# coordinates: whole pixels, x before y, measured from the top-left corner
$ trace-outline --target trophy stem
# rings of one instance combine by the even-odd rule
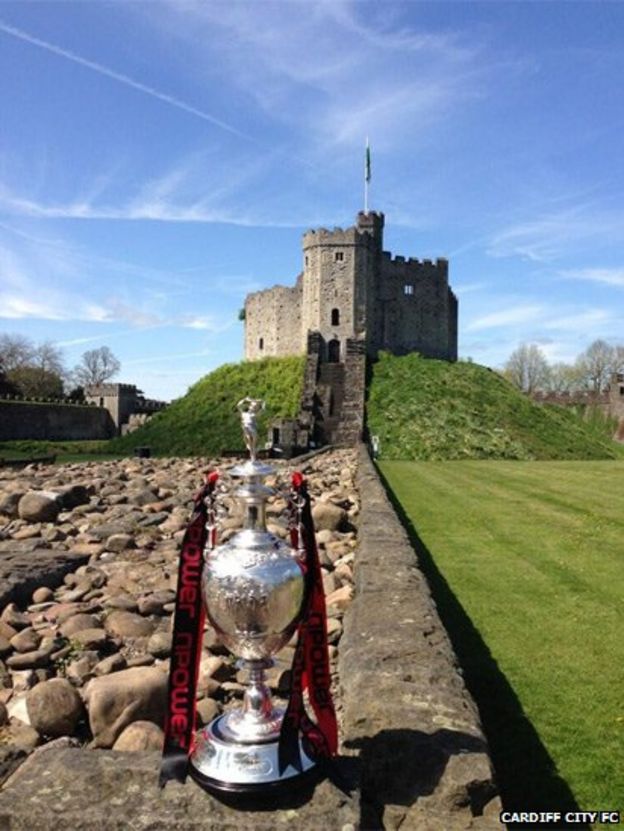
[[[255,743],[259,742],[272,741],[278,738],[284,711],[280,708],[274,708],[270,691],[265,682],[265,670],[274,664],[270,658],[260,660],[243,660],[239,663],[250,672],[248,685],[245,691],[242,707],[227,714],[222,721],[221,728],[223,735],[241,743],[250,742]]]

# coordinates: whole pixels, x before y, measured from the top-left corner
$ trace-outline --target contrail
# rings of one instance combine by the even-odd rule
[[[186,112],[196,116],[228,132],[244,139],[251,140],[249,136],[215,117],[182,101],[115,71],[101,64],[91,61],[53,44],[33,36],[0,20],[0,31],[35,46],[39,47],[94,71]]]

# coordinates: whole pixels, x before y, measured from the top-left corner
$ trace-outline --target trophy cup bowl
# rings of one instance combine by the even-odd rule
[[[229,542],[217,549],[206,561],[202,578],[202,591],[209,620],[225,646],[234,654],[247,661],[268,660],[289,641],[297,625],[303,597],[303,577],[300,564],[294,559],[292,549],[272,534],[265,532],[245,531],[238,534]]]
[[[239,403],[243,424],[243,432],[252,459],[230,470],[232,476],[243,481],[235,493],[244,506],[244,527],[226,543],[206,552],[202,581],[202,593],[208,619],[224,645],[240,659],[239,664],[249,671],[249,684],[245,692],[242,706],[216,718],[196,735],[195,748],[190,757],[190,773],[201,784],[212,790],[257,792],[271,785],[279,785],[311,769],[314,763],[300,744],[302,771],[289,767],[280,774],[278,762],[278,742],[283,715],[283,709],[274,707],[264,679],[265,669],[273,665],[272,657],[290,640],[300,620],[304,595],[304,575],[298,552],[266,529],[266,501],[273,491],[262,482],[274,469],[255,459],[256,415],[263,403],[253,399],[244,399]]]

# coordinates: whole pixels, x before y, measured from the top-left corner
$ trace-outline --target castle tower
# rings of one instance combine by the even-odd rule
[[[307,331],[315,331],[320,333],[327,347],[326,359],[333,363],[344,359],[347,338],[365,338],[370,294],[374,281],[374,273],[381,253],[384,216],[378,213],[359,214],[357,226],[346,229],[339,228],[314,230],[306,233],[303,239],[303,266],[301,316],[302,332],[302,352],[307,342]]]

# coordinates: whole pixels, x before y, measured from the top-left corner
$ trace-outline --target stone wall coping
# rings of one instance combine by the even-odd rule
[[[498,800],[487,743],[479,719],[478,711],[463,682],[458,663],[410,541],[389,500],[364,444],[359,447],[357,483],[361,504],[357,554],[355,561],[355,596],[345,618],[339,656],[339,675],[343,693],[343,732],[345,747],[360,754],[361,780],[362,828],[409,829],[500,829]]]

